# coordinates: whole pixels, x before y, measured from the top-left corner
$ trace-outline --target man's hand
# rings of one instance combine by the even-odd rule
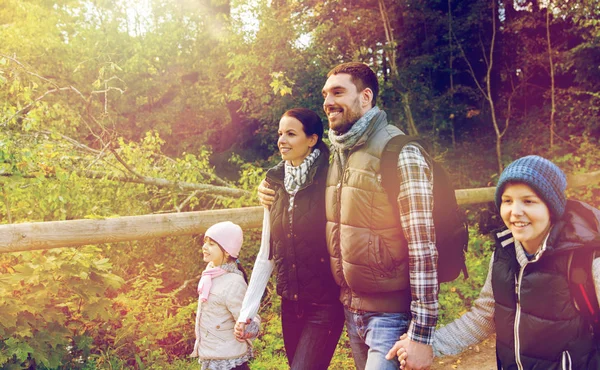
[[[261,184],[258,187],[258,194],[259,200],[262,206],[268,209],[270,208],[270,207],[273,203],[275,192],[274,190],[269,188],[268,182],[266,180],[262,180]]]
[[[234,331],[234,335],[235,337],[239,342],[243,342],[247,339],[251,337],[251,335],[250,334],[245,332],[245,328],[247,324],[248,324],[252,321],[249,317],[245,322],[238,322],[235,324]]]
[[[390,350],[385,358],[389,360],[396,356],[397,356],[400,363],[400,369],[407,370],[425,370],[429,369],[433,362],[433,351],[431,346],[410,340],[405,333],[395,344]]]

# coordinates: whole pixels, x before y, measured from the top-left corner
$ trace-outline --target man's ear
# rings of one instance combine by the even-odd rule
[[[363,107],[367,107],[371,108],[372,104],[373,96],[373,92],[370,88],[366,87],[361,93],[361,106]]]

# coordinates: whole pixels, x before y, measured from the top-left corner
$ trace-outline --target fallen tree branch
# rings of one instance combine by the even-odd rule
[[[76,173],[80,176],[95,179],[105,179],[116,181],[133,183],[137,183],[156,186],[158,187],[175,188],[183,190],[197,190],[213,194],[237,198],[245,196],[252,196],[251,192],[246,190],[214,185],[171,181],[166,179],[143,176],[139,177],[130,177],[122,175],[108,174],[103,172],[88,170],[77,170]]]
[[[182,202],[182,203],[177,206],[175,206],[177,212],[181,212],[181,209],[187,205],[191,199],[199,193],[199,191],[197,190],[193,192]]]
[[[57,132],[53,133],[54,132],[47,131],[41,130],[43,131],[37,131],[48,136],[57,135],[74,146],[78,148],[83,149],[92,153],[96,154],[100,154],[105,150],[100,151],[92,148],[70,137],[63,134]]]
[[[24,107],[16,112],[10,117],[2,123],[2,126],[6,126],[16,117],[22,114],[26,114],[36,103],[44,99],[48,95],[56,92],[63,91],[74,91],[77,93],[85,100],[83,96],[77,89],[72,86],[57,88],[48,90],[40,96]]]
[[[118,153],[111,146],[110,150],[113,155],[122,166],[128,171],[136,177],[142,179],[144,178],[144,176],[138,173],[122,159]]]
[[[217,196],[223,196],[235,198],[240,198],[244,196],[252,196],[252,192],[246,190],[216,185],[171,181],[166,179],[143,176],[139,177],[129,177],[124,175],[112,174],[98,171],[88,170],[76,170],[75,173],[79,176],[94,179],[105,179],[115,181],[130,183],[136,183],[154,186],[162,188],[168,188],[179,189],[185,191],[198,191],[208,193]],[[1,172],[0,176],[5,177],[35,178],[38,176],[31,174],[16,175],[9,172]],[[55,176],[52,174],[44,174],[48,178]]]
[[[25,72],[26,73],[38,78],[50,84],[56,88],[60,87],[54,82],[36,73],[32,72],[22,63],[16,59],[7,55],[0,53],[0,57],[6,58],[20,66]]]

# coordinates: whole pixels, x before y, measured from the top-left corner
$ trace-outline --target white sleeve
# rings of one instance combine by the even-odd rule
[[[259,308],[261,299],[274,268],[274,260],[269,260],[270,244],[270,214],[269,210],[265,208],[263,218],[263,224],[260,249],[253,268],[249,285],[243,301],[241,310],[238,318],[238,322],[245,322],[248,318],[252,319],[257,315]]]
[[[598,301],[600,306],[600,257],[596,257],[593,262],[592,266],[592,270],[594,282],[595,289]]]
[[[451,323],[437,330],[434,336],[433,348],[435,356],[452,355],[460,353],[470,346],[478,343],[485,339],[495,332],[494,314],[495,310],[495,304],[491,280],[494,256],[492,255],[486,280],[478,298],[473,304],[472,308],[466,313]]]

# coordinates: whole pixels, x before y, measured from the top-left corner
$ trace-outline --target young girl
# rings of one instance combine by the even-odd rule
[[[204,237],[203,254],[203,260],[209,263],[203,273],[198,286],[199,298],[195,329],[196,339],[191,357],[198,357],[203,370],[227,370],[231,369],[240,370],[249,369],[247,362],[252,357],[252,347],[249,340],[239,341],[234,338],[234,327],[247,288],[246,275],[240,264],[236,260],[242,245],[243,235],[241,228],[232,222],[227,221],[215,224],[207,230]],[[249,325],[249,331],[255,334],[258,332],[258,319]]]
[[[565,192],[567,183],[564,173],[550,161],[537,156],[527,156],[514,161],[501,174],[496,190],[495,202],[506,227],[495,233],[496,247],[484,287],[471,310],[455,321],[436,331],[434,338],[434,352],[438,355],[456,354],[496,333],[496,349],[499,368],[525,370],[600,369],[600,353],[590,323],[578,310],[572,297],[567,274],[573,251],[600,247],[600,211],[584,203],[566,199]],[[595,258],[592,265],[593,281],[597,296],[600,297],[600,258]],[[411,368],[411,353],[407,353],[401,348],[398,352],[401,368]]]

